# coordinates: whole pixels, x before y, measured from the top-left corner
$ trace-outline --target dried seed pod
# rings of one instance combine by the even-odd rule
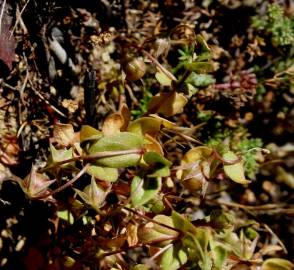
[[[132,59],[126,63],[125,68],[126,78],[131,81],[135,81],[141,79],[144,75],[146,71],[146,66],[142,58],[134,58]]]

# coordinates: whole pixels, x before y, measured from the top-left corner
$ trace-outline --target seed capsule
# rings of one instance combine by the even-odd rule
[[[144,62],[141,58],[135,58],[127,62],[125,66],[126,78],[131,81],[136,81],[142,78],[144,75],[146,71],[146,66]]]

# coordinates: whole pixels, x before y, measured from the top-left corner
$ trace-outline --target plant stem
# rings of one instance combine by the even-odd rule
[[[73,184],[76,181],[85,173],[87,169],[90,165],[91,164],[86,164],[80,172],[74,177],[69,181],[63,185],[54,190],[50,192],[39,196],[34,198],[35,199],[43,199],[50,196],[54,195],[62,191]]]
[[[137,148],[133,149],[126,150],[112,151],[106,151],[98,152],[94,154],[77,156],[72,158],[61,161],[55,163],[50,166],[44,168],[39,171],[42,172],[43,172],[49,169],[55,168],[68,163],[78,161],[80,160],[89,161],[97,159],[102,158],[117,156],[121,155],[138,154],[142,154],[144,153],[144,149],[142,148]]]

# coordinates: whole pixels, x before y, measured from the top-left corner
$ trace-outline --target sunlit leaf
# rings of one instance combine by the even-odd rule
[[[155,76],[158,82],[163,86],[171,86],[172,82],[172,80],[165,74],[159,70],[160,71],[156,72]]]
[[[144,139],[144,147],[146,150],[147,151],[155,152],[162,156],[164,155],[164,153],[161,144],[154,138],[147,134],[145,134]]]
[[[175,211],[173,211],[172,214],[172,221],[174,225],[175,228],[179,229],[184,232],[195,232],[196,227],[185,217]]]
[[[242,160],[232,165],[224,165],[224,170],[227,176],[232,180],[237,183],[242,184],[247,184],[251,182],[247,180],[246,181],[244,170],[243,162]],[[223,159],[227,162],[233,162],[237,160],[238,160],[238,156],[234,153],[230,151],[228,151],[223,155]]]
[[[131,223],[130,222],[127,226],[126,230],[127,240],[129,246],[133,246],[137,244],[138,242],[138,233],[137,235],[138,228],[138,224]]]
[[[188,258],[186,252],[178,245],[172,245],[170,248],[165,251],[161,257],[160,264],[162,269],[165,270],[176,270],[178,269],[187,262]]]
[[[279,258],[271,258],[266,260],[265,260],[262,265],[261,270],[293,270],[294,268],[294,264],[287,260]]]
[[[63,210],[65,211],[57,211],[57,214],[58,218],[65,220],[65,221],[70,223],[71,224],[75,223],[74,222],[74,218],[72,214],[67,210]]]
[[[102,131],[105,136],[117,133],[119,133],[124,124],[124,121],[122,117],[119,113],[115,113],[108,115],[104,122],[102,127]]]
[[[211,251],[213,262],[213,263],[217,270],[221,270],[224,268],[222,268],[224,263],[227,258],[228,254],[227,250],[220,245],[219,245],[215,242],[214,241],[210,241]]]
[[[187,98],[182,94],[176,93],[177,92],[173,92],[169,93],[161,93],[153,97],[149,105],[148,109],[149,113],[160,113],[164,115],[166,117],[172,116],[176,114],[180,113],[183,111],[183,107],[185,106],[187,102]]]
[[[200,146],[193,148],[186,153],[183,158],[183,162],[186,163],[194,162],[198,160],[202,160],[206,159],[210,157],[213,151],[211,148],[204,146]]]
[[[141,242],[146,243],[155,243],[159,246],[164,246],[171,243],[177,237],[179,233],[178,232],[174,230],[156,223],[150,222],[149,222],[138,230],[138,236]],[[174,227],[173,224],[171,217],[164,215],[156,215],[153,219],[157,222],[167,225],[172,228]]]
[[[118,169],[115,168],[103,167],[95,165],[90,165],[87,169],[87,173],[92,176],[100,180],[111,182],[115,182],[118,178]]]
[[[88,125],[83,125],[80,132],[80,141],[82,142],[87,141],[96,140],[100,139],[103,135],[101,131],[99,131],[96,129]]]
[[[58,145],[66,147],[72,145],[77,141],[79,141],[79,134],[74,132],[73,126],[71,124],[67,124],[57,123],[59,124],[55,124],[53,130],[53,136],[54,140],[58,143]]]
[[[195,62],[187,64],[186,67],[189,70],[193,71],[197,73],[210,73],[214,71],[214,68],[212,63],[204,61],[205,62]]]
[[[96,154],[100,152],[104,152],[108,151],[112,152],[119,151],[137,149],[139,153],[133,153],[116,155],[115,152],[112,156],[104,157],[96,159],[95,163],[100,166],[104,166],[112,168],[121,168],[125,167],[134,166],[138,164],[141,158],[141,154],[139,150],[143,148],[144,141],[143,137],[133,133],[127,132],[121,132],[119,133],[103,137],[92,145],[89,150],[89,154]]]
[[[157,135],[159,133],[162,123],[163,122],[159,119],[158,119],[151,117],[142,117],[130,123],[129,128],[128,126],[128,131],[131,132],[141,135],[145,135],[146,133],[153,137]]]
[[[152,269],[148,266],[144,264],[138,264],[136,265],[132,268],[130,269],[135,270],[150,270]]]

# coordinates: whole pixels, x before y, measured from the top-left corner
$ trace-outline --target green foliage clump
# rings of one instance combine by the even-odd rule
[[[239,133],[246,134],[248,133],[243,130],[238,129],[234,130],[228,129],[223,130],[220,128],[206,141],[206,145],[218,149],[218,151],[223,152],[227,151],[230,148],[237,152],[241,152],[243,160],[245,160],[244,168],[246,176],[250,179],[254,179],[258,171],[258,164],[256,160],[256,150],[258,150],[262,147],[263,143],[260,138],[244,138],[244,135],[239,136]]]
[[[256,174],[258,171],[258,165],[256,161],[256,151],[250,151],[250,150],[262,147],[263,144],[261,139],[259,138],[255,138],[247,139],[248,138],[244,139],[238,143],[236,149],[242,152],[243,156],[246,161],[244,167],[246,175],[251,179],[254,179]]]
[[[267,33],[271,35],[274,44],[280,46],[285,46],[293,44],[294,40],[294,23],[293,19],[291,19],[284,15],[283,8],[279,5],[275,3],[269,5],[265,16],[259,17],[253,17],[253,26],[259,30],[263,30]]]

